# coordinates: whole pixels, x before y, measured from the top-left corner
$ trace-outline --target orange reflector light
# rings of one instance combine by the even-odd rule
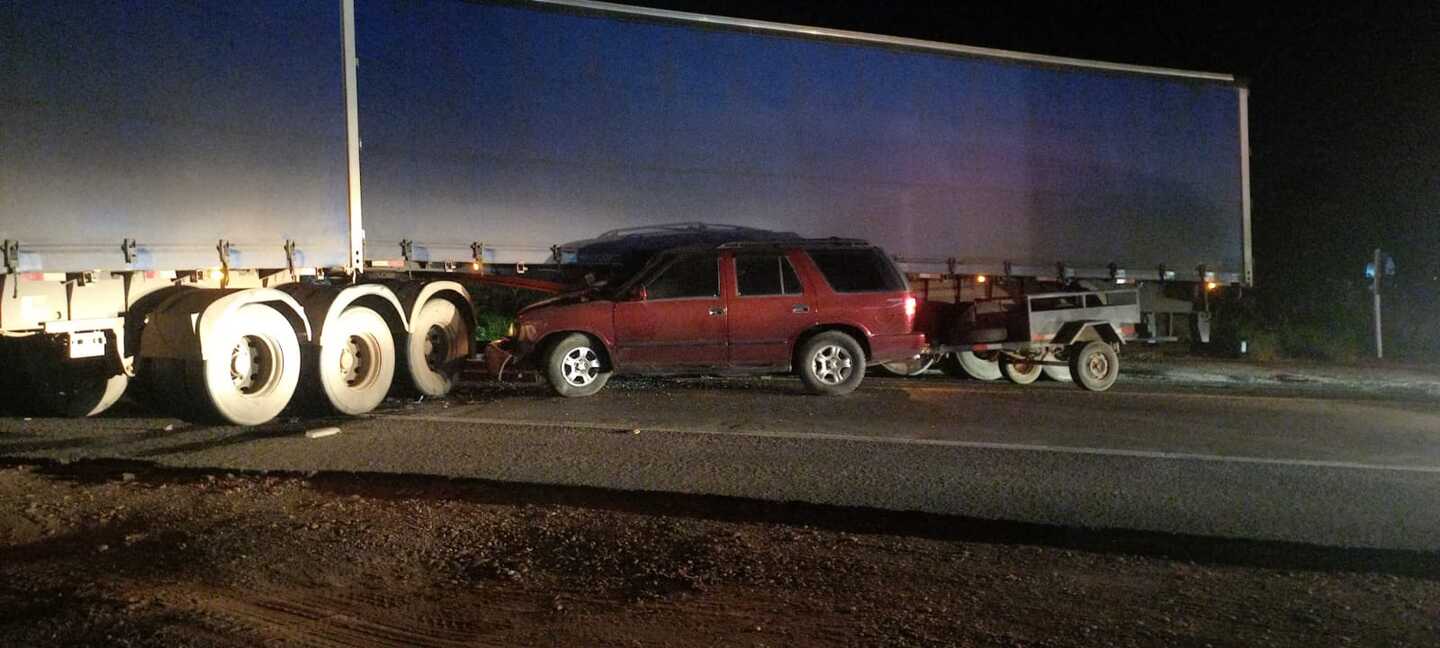
[[[904,303],[904,310],[907,318],[913,318],[916,314],[918,305],[917,300],[914,296],[906,296]]]

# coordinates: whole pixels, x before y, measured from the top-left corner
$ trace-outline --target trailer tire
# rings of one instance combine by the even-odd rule
[[[354,416],[372,411],[384,400],[392,384],[396,363],[395,345],[390,329],[384,318],[368,307],[352,305],[327,325],[316,359],[313,376],[329,405],[337,413]]]
[[[94,416],[104,412],[121,399],[130,383],[127,375],[115,372],[110,363],[101,358],[82,361],[65,361],[52,349],[36,348],[17,351],[22,359],[30,392],[35,399],[35,404],[44,412],[52,415],[75,418]]]
[[[253,426],[270,421],[287,407],[298,386],[302,363],[297,335],[289,320],[274,308],[262,303],[251,303],[239,307],[211,332],[212,339],[204,342],[222,352],[213,358],[186,362],[186,386],[204,395],[210,414],[222,421],[238,425]]]
[[[1089,391],[1102,392],[1107,390],[1118,380],[1119,368],[1118,355],[1113,347],[1107,342],[1095,340],[1082,344],[1072,345],[1069,362],[1072,379],[1080,387]]]
[[[1008,330],[1004,328],[978,328],[966,331],[962,336],[964,342],[975,344],[984,344],[1004,342],[1009,336]]]
[[[611,374],[604,365],[605,355],[594,340],[582,333],[572,333],[551,344],[544,355],[545,375],[548,383],[556,395],[569,398],[586,397],[599,392],[608,381]]]
[[[826,331],[813,336],[804,343],[797,355],[796,371],[808,392],[819,395],[832,396],[845,395],[857,389],[863,380],[866,361],[864,350],[853,337],[838,331]]]
[[[136,363],[136,374],[130,394],[148,410],[172,415],[185,419],[192,419],[198,416],[193,400],[186,387],[184,361],[167,358],[162,359],[140,357]]]
[[[998,361],[982,359],[973,352],[966,351],[949,354],[941,361],[941,368],[947,375],[957,378],[965,378],[989,382],[999,380],[1002,376]]]
[[[439,397],[448,394],[459,379],[465,360],[469,355],[472,332],[465,317],[455,304],[443,298],[430,298],[413,319],[405,344],[402,363],[411,386],[422,396]]]
[[[895,377],[911,377],[918,376],[928,371],[937,360],[935,356],[928,354],[923,354],[918,357],[907,360],[884,363],[877,366],[882,371]]]
[[[1002,356],[1000,363],[1001,373],[1006,380],[1017,385],[1030,385],[1037,381],[1042,373],[1042,365],[1032,360],[1018,360],[1008,356]]]
[[[1073,382],[1068,364],[1064,366],[1058,365],[1042,365],[1042,373],[1045,378],[1057,382],[1068,383]],[[1042,359],[1047,362],[1054,362],[1058,360],[1054,353],[1047,353]]]

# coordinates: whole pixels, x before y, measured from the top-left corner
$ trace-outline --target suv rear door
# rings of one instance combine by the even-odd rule
[[[616,303],[613,313],[617,364],[628,369],[659,369],[721,367],[726,363],[726,308],[722,297],[719,258],[713,251],[678,255],[675,259],[664,263],[640,283],[644,288],[644,297],[632,297]]]
[[[736,251],[733,257],[734,280],[726,293],[730,333],[730,363],[737,367],[753,367],[784,368],[790,365],[790,342],[814,322],[811,293],[805,289],[788,254],[777,250]]]
[[[908,334],[912,329],[912,315],[907,313],[908,286],[902,274],[879,248],[869,247],[812,248],[806,251],[810,260],[830,289],[820,306],[827,321],[837,316],[863,329],[870,335],[885,335]]]

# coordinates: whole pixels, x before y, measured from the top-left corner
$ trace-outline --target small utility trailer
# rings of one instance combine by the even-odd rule
[[[972,375],[998,370],[999,376],[1023,386],[1035,382],[1043,373],[1057,380],[1073,381],[1076,385],[1091,391],[1104,391],[1114,384],[1119,372],[1118,350],[1135,333],[1135,323],[1141,320],[1138,289],[1106,290],[1038,293],[994,300],[1002,309],[985,314],[971,315],[984,307],[985,301],[978,302],[965,312],[955,315],[942,329],[931,333],[931,339],[952,339],[947,343],[932,345],[926,355],[916,360],[909,373],[919,373],[939,358],[946,373]]]

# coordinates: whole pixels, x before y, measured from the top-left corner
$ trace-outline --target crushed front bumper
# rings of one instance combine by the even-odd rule
[[[510,338],[506,338],[492,342],[485,347],[483,354],[487,377],[502,381],[507,378],[516,378],[524,371],[530,369],[527,362],[530,350],[529,346]]]

